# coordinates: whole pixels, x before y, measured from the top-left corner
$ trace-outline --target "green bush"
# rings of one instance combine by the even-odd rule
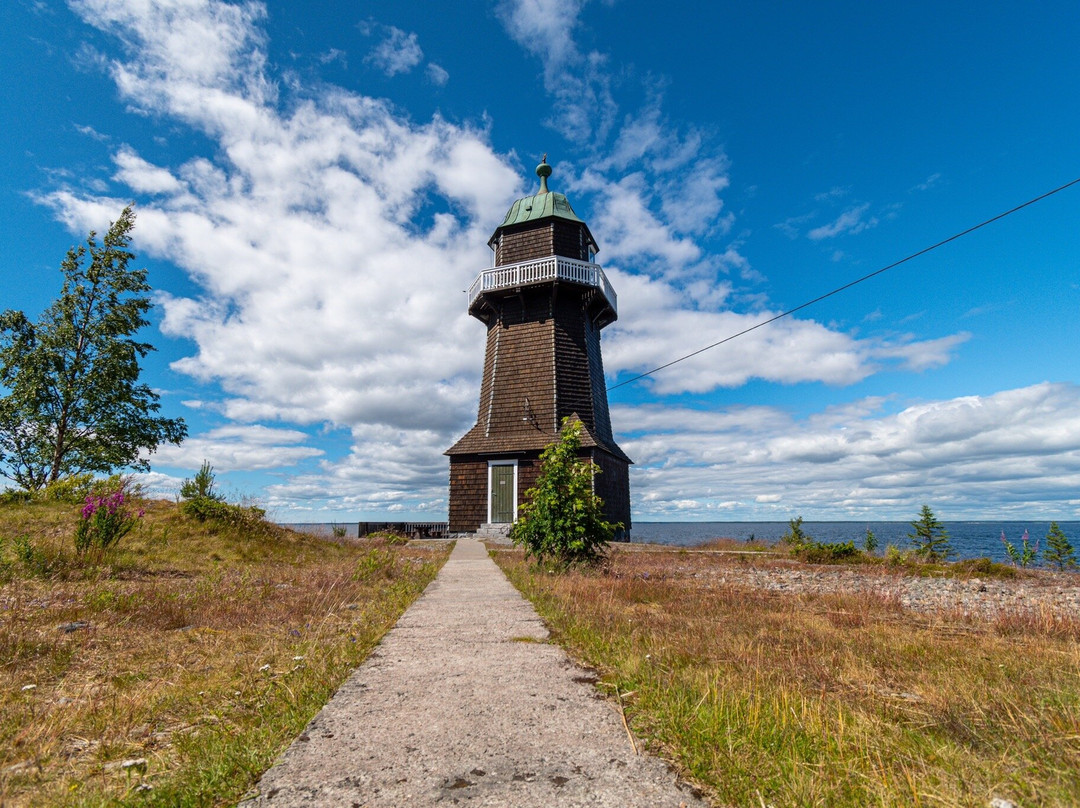
[[[952,566],[954,572],[964,574],[977,575],[983,577],[1006,578],[1015,578],[1018,574],[1016,568],[994,561],[986,557],[968,559],[955,562]]]
[[[25,504],[31,502],[33,498],[32,492],[22,489],[15,489],[8,487],[0,495],[0,505],[16,505]]]
[[[872,530],[868,526],[865,532],[864,545],[864,549],[867,554],[873,554],[878,546],[878,541],[876,536]]]
[[[380,548],[373,548],[363,555],[358,561],[356,571],[353,576],[355,580],[366,583],[381,579],[392,579],[396,564],[396,558],[392,551]]]
[[[215,491],[216,480],[213,467],[205,460],[193,479],[184,479],[180,489],[182,513],[201,522],[211,521],[222,525],[249,529],[264,527],[265,510],[254,506],[233,505],[226,502],[224,496]]]
[[[13,558],[9,558],[6,547],[6,542],[0,539],[0,580],[7,581],[14,577],[17,565],[21,569],[24,575],[35,577],[48,577],[59,569],[62,564],[62,558],[55,556],[51,557],[35,546],[28,535],[22,534],[15,537],[12,543]]]
[[[884,557],[887,564],[894,566],[901,566],[906,560],[906,554],[894,545],[888,544],[885,549]]]
[[[201,522],[212,521],[223,525],[246,528],[259,527],[263,525],[266,510],[253,506],[244,506],[231,504],[215,499],[203,497],[186,500],[181,505],[181,509],[184,514]]]
[[[106,477],[96,477],[89,472],[65,476],[51,482],[36,491],[7,488],[0,496],[0,504],[24,504],[32,502],[57,502],[71,504],[85,504],[87,497],[103,497],[122,489],[127,497],[140,497],[143,493],[143,487],[133,482],[130,476],[117,474]]]
[[[552,563],[561,568],[580,563],[593,563],[603,557],[607,545],[613,538],[616,525],[603,519],[602,500],[593,492],[593,477],[600,469],[579,457],[581,422],[564,419],[560,438],[550,444],[541,455],[541,468],[535,486],[526,492],[526,501],[519,509],[519,519],[511,530],[510,536],[514,544],[525,549],[526,557],[535,557],[541,564]]]
[[[223,501],[224,497],[214,492],[215,482],[215,476],[212,467],[205,458],[199,471],[195,475],[193,479],[185,479],[182,483],[180,489],[180,495],[183,500],[204,499],[219,501]]]
[[[860,560],[864,554],[850,541],[842,543],[825,543],[815,542],[803,545],[793,551],[797,557],[808,563],[842,563]]]
[[[47,484],[37,492],[37,497],[45,501],[60,502],[75,504],[83,503],[88,497],[105,493],[106,492],[94,490],[96,480],[92,473],[82,473],[62,477]],[[117,475],[116,484],[112,486],[110,490],[115,490],[121,487],[122,483]]]

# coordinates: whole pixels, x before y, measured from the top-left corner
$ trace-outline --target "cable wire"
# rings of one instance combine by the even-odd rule
[[[633,377],[608,387],[608,392],[647,377],[711,349],[719,346],[813,305],[956,240],[1062,191],[1080,182],[1079,177],[994,216],[936,243],[834,289],[817,297],[713,343]]]

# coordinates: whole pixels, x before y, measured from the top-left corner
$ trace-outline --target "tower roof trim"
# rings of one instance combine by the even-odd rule
[[[583,220],[574,212],[566,196],[560,193],[548,191],[531,196],[525,197],[515,201],[508,211],[500,227],[540,220],[551,217],[560,218],[575,222],[584,224]]]
[[[536,194],[519,199],[512,204],[499,228],[554,217],[584,224],[583,220],[576,215],[566,195],[548,190],[547,181],[552,172],[551,166],[546,162],[546,153],[536,169],[536,173],[540,179],[540,188]]]

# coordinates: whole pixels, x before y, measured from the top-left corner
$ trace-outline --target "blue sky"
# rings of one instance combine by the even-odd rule
[[[254,498],[283,521],[446,517],[447,447],[475,421],[485,329],[467,316],[463,289],[490,260],[486,241],[513,199],[535,189],[534,166],[545,151],[554,167],[552,188],[566,193],[601,245],[599,259],[618,291],[620,320],[604,332],[605,368],[613,385],[799,304],[1078,177],[1080,9],[1075,3],[720,4],[562,1],[226,3],[203,0],[13,0],[0,8],[0,140],[6,160],[1,193],[9,235],[0,245],[4,307],[37,315],[58,292],[62,254],[91,228],[103,231],[129,199],[137,205],[136,248],[157,295],[145,378],[161,392],[164,413],[188,420],[190,439],[156,453],[146,484],[167,496],[207,458],[232,497]],[[611,393],[613,426],[629,456],[635,520],[910,519],[924,502],[945,518],[1080,518],[1080,227],[1080,185],[789,318]]]

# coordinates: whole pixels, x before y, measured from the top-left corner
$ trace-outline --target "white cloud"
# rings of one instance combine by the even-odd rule
[[[845,197],[850,194],[850,188],[842,187],[833,187],[828,191],[817,194],[814,197],[815,201],[820,202],[827,202]]]
[[[179,446],[168,444],[161,446],[151,458],[154,463],[174,468],[198,469],[205,459],[220,472],[274,469],[290,466],[304,460],[323,455],[322,450],[302,445],[309,437],[299,430],[274,429],[258,425],[233,425],[215,429],[201,435],[190,436]]]
[[[437,86],[445,86],[449,79],[449,73],[446,69],[439,65],[434,63],[429,63],[425,70],[429,81]]]
[[[373,65],[390,77],[402,73],[407,73],[423,61],[423,52],[419,44],[417,35],[392,26],[380,26],[383,38],[375,48],[365,57],[365,61]]]
[[[321,64],[329,64],[335,62],[339,62],[343,67],[347,67],[347,55],[345,51],[337,48],[330,48],[326,52],[319,54],[318,59]]]
[[[1018,511],[1076,519],[1075,492],[1080,484],[1080,386],[1044,383],[994,394],[914,404],[894,413],[884,411],[887,400],[869,399],[801,420],[773,407],[746,407],[714,412],[654,406],[614,408],[613,419],[637,430],[622,446],[637,462],[630,479],[636,500],[642,502],[635,519],[661,518],[679,510],[687,492],[694,492],[703,508],[681,518],[709,518],[708,504],[739,500],[741,518],[785,519],[800,514],[810,518],[913,518],[922,503],[930,503],[945,518],[993,518]]]
[[[922,182],[916,184],[912,190],[925,191],[929,190],[935,187],[940,183],[942,176],[940,172],[935,172]]]
[[[800,233],[800,227],[809,221],[814,218],[814,214],[810,213],[799,216],[791,217],[772,226],[779,230],[790,239],[797,239]]]
[[[172,476],[158,472],[134,473],[131,478],[142,488],[145,495],[153,499],[173,499],[179,496],[179,491],[185,478]]]
[[[75,124],[74,127],[76,131],[99,142],[109,142],[110,138],[108,136],[98,132],[92,126]]]
[[[864,218],[869,210],[869,203],[865,203],[846,210],[830,223],[810,230],[807,235],[812,240],[816,241],[845,234],[853,235],[875,226],[879,223],[876,217]]]
[[[166,169],[148,163],[129,147],[124,146],[112,157],[119,169],[113,179],[126,185],[136,192],[152,194],[175,194],[183,190],[182,183]]]
[[[545,88],[553,99],[551,124],[571,142],[586,144],[602,141],[611,129],[618,108],[611,93],[611,83],[606,56],[596,51],[582,52],[574,38],[580,12],[584,4],[583,0],[506,0],[497,6],[497,12],[510,36],[529,52],[541,60]]]
[[[809,320],[786,317],[672,366],[645,380],[654,394],[663,395],[738,387],[755,378],[786,384],[819,381],[834,385],[852,385],[893,362],[908,370],[924,370],[947,363],[955,349],[969,338],[965,333],[929,340],[917,340],[911,335],[860,339]],[[634,313],[611,326],[604,334],[604,362],[608,373],[642,373],[776,317],[779,312],[765,309],[746,313],[724,310],[724,294],[709,307],[694,307],[702,299],[693,283],[679,285],[611,268],[609,274],[619,294],[620,309]]]

